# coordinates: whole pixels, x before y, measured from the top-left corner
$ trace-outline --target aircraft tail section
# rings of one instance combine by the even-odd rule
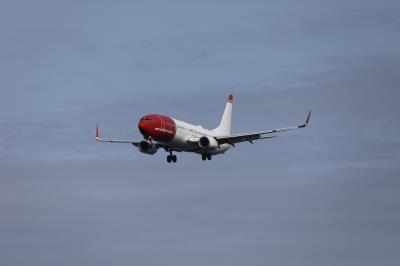
[[[220,125],[212,131],[215,135],[223,136],[224,135],[230,135],[231,129],[232,106],[233,102],[233,96],[234,95],[230,94],[227,101],[221,120]]]

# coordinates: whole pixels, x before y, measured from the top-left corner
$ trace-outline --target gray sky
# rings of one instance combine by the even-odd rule
[[[0,263],[5,266],[24,265],[350,265],[400,265],[400,128],[399,124],[400,46],[400,5],[398,1],[142,1],[21,1],[2,1],[0,12]],[[217,156],[205,163],[195,154],[178,154],[179,162],[173,165],[165,163],[165,152],[160,152],[152,157],[142,154],[129,145],[100,144],[93,141],[95,123],[100,123],[103,136],[138,139],[137,120],[146,113],[162,113],[211,128],[218,122],[229,92],[235,93],[233,131],[238,132],[291,125],[302,122],[309,108],[314,110],[310,128],[280,135],[275,139],[239,145],[224,156]]]

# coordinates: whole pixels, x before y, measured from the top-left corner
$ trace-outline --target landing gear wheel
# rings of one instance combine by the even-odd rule
[[[173,162],[173,163],[177,162],[177,156],[172,154],[172,149],[168,148],[169,153],[170,153],[167,157],[167,162],[169,163]]]
[[[211,160],[212,159],[212,155],[210,154],[209,154],[206,156],[208,160]]]
[[[202,159],[204,162],[207,158],[207,155],[206,154],[202,154]]]

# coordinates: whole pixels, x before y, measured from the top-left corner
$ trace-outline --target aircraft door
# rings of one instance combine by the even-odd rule
[[[163,117],[160,117],[161,125],[161,129],[163,129],[164,131],[165,127],[165,122]]]

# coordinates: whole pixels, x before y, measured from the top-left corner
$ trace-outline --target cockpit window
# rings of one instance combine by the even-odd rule
[[[145,120],[144,121],[156,122],[156,119],[152,117],[144,117],[139,120],[141,121]]]

